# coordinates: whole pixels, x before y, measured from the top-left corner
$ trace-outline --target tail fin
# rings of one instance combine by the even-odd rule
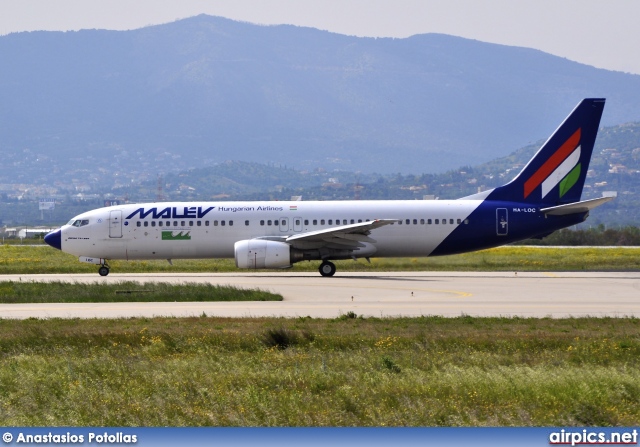
[[[511,201],[552,206],[576,202],[580,200],[599,125],[606,99],[583,99],[517,176],[509,183],[490,192],[487,196],[487,200]]]

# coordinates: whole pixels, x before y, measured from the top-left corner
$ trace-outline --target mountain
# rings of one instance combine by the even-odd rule
[[[94,182],[108,184],[127,178],[136,181],[149,175],[234,160],[291,166],[300,169],[320,168],[382,173],[441,172],[466,164],[475,165],[507,154],[515,148],[549,135],[582,97],[607,97],[603,122],[606,126],[640,120],[640,76],[598,69],[530,49],[498,45],[439,34],[418,35],[403,39],[361,38],[294,26],[263,26],[203,15],[171,23],[129,31],[28,32],[0,36],[0,151],[18,165],[0,173],[0,183],[15,183],[24,163],[40,159],[42,176],[56,172],[56,181],[111,178]]]

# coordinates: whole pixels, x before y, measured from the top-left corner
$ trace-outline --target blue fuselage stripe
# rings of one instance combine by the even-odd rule
[[[470,225],[460,225],[436,247],[430,256],[457,254],[475,250],[490,248],[546,234],[584,221],[587,213],[581,213],[563,216],[548,216],[540,212],[540,208],[525,203],[493,201],[485,201],[469,215]],[[501,222],[502,217],[506,217],[505,221]]]

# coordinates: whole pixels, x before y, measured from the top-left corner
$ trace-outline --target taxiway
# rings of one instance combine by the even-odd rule
[[[0,318],[101,318],[208,315],[230,317],[303,317],[333,318],[354,311],[357,315],[381,317],[434,315],[451,317],[463,315],[480,316],[564,317],[573,316],[640,316],[640,272],[590,272],[586,273],[558,272],[411,272],[341,273],[331,278],[323,278],[314,273],[279,272],[274,273],[170,274],[112,274],[104,278],[92,274],[29,275],[0,275],[0,280],[25,281],[62,281],[88,283],[128,281],[181,283],[188,282],[208,283],[249,288],[259,288],[281,294],[284,299],[280,302],[110,303],[58,304],[0,304]]]

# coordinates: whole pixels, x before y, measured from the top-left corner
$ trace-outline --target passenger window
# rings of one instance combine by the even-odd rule
[[[313,225],[317,225],[317,221],[315,218],[313,221]]]
[[[200,227],[202,223],[201,221],[197,221],[197,226]]]
[[[193,227],[192,226],[194,225],[193,221],[189,221],[189,226]]]
[[[331,219],[328,220],[328,225],[332,225],[333,224],[333,220]]]
[[[442,223],[443,225],[447,223],[447,220],[446,219],[442,219]]]
[[[156,222],[154,221],[152,221],[151,224],[152,227],[155,227],[156,226]]]
[[[287,222],[286,224],[286,220],[282,219],[280,225],[282,226],[286,226]]]
[[[162,227],[163,225],[163,221],[159,221],[158,224],[159,227]]]
[[[186,226],[185,223],[185,221],[181,221],[181,225],[182,227]]]
[[[304,219],[306,220],[304,220],[304,225],[307,226],[309,225],[309,220]]]
[[[461,219],[457,219],[457,224],[461,224]]]
[[[439,219],[435,219],[434,222],[436,225],[439,224]]]
[[[449,223],[452,224],[454,224],[454,219],[450,219]]]
[[[270,220],[268,220],[267,223],[268,226],[271,226],[272,225],[272,221]]]
[[[347,221],[345,218],[343,221],[343,225],[347,225]]]
[[[218,226],[218,221],[216,220],[214,220],[213,223],[214,226]]]
[[[205,226],[209,226],[209,221],[205,221]]]
[[[174,221],[173,225],[175,226],[173,227],[178,227],[178,222],[176,221]]]
[[[353,220],[352,218],[350,221],[351,224],[354,224],[355,222],[354,218]]]
[[[359,218],[358,223],[362,223],[362,219],[360,219]]]
[[[409,225],[410,223],[410,219],[406,219],[406,224]]]
[[[222,225],[220,226],[225,226],[226,225],[226,221],[224,220],[222,220],[220,224]]]
[[[144,227],[148,227],[148,223],[146,220],[144,223]]]
[[[263,220],[261,220],[260,223],[261,226],[264,226],[265,225],[265,221]]]
[[[416,225],[417,223],[417,219],[413,219],[413,224]]]
[[[420,219],[420,223],[421,225],[425,224],[425,220],[424,219]]]
[[[229,226],[233,226],[233,222],[231,219],[229,222]]]
[[[464,222],[464,224],[468,224],[469,223],[469,219],[465,219]]]
[[[403,223],[403,221],[402,220],[398,220],[398,224],[402,225]]]
[[[245,220],[245,226],[249,226],[249,220]]]
[[[432,224],[432,219],[427,219],[427,224],[430,225]]]
[[[321,225],[325,225],[325,220],[323,219],[321,219],[320,223]]]
[[[141,227],[141,223],[139,220],[137,223],[136,221],[136,226],[139,227]]]

